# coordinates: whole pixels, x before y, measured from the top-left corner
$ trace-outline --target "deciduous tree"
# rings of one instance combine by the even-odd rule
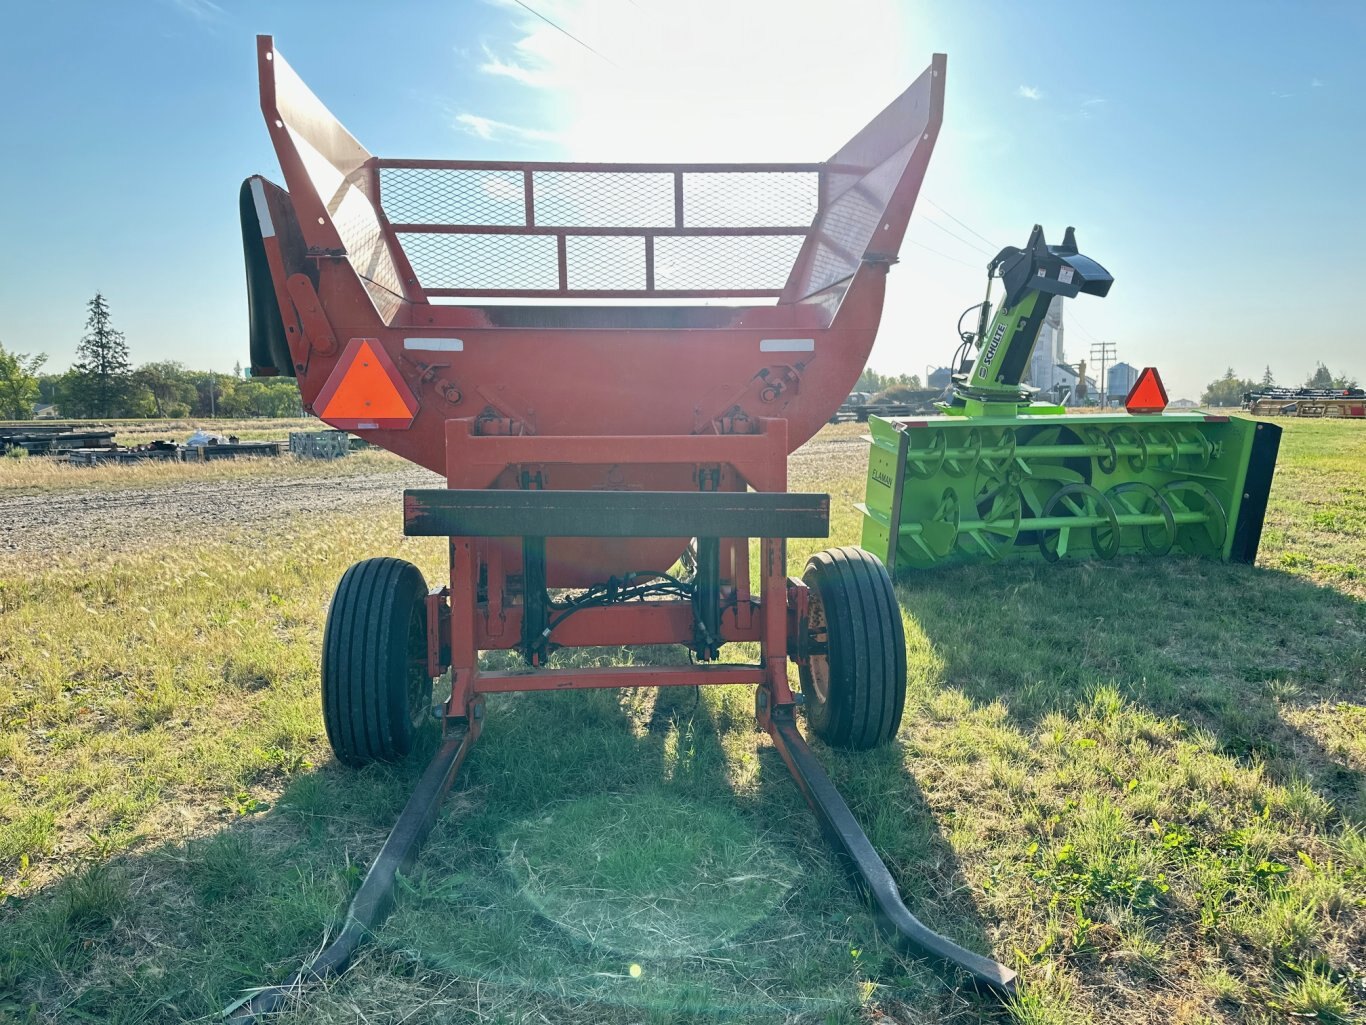
[[[1230,366],[1223,377],[1209,384],[1202,395],[1201,404],[1208,406],[1238,406],[1242,404],[1244,394],[1253,390],[1257,386],[1252,380],[1238,378]]]
[[[153,407],[153,415],[160,417],[180,417],[188,415],[198,398],[198,393],[189,371],[177,361],[159,361],[143,364],[133,374],[133,381],[150,395]]]
[[[33,412],[33,405],[39,399],[38,372],[47,359],[46,354],[31,355],[9,352],[0,343],[0,419],[19,420],[31,419]]]

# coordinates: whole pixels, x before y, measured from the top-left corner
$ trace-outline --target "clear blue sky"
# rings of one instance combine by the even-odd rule
[[[11,4],[0,40],[0,343],[17,352],[48,352],[52,369],[68,366],[83,328],[86,300],[102,290],[137,362],[171,358],[202,369],[247,362],[245,304],[236,201],[239,182],[254,171],[280,178],[257,105],[253,34],[265,31],[319,96],[372,152],[387,156],[534,159],[824,159],[943,50],[950,56],[945,125],[897,268],[872,366],[920,373],[949,359],[958,312],[980,298],[988,249],[1022,243],[1036,221],[1055,237],[1075,223],[1082,248],[1117,278],[1108,299],[1080,299],[1068,308],[1068,357],[1085,356],[1094,337],[1116,343],[1121,360],[1159,365],[1174,395],[1192,395],[1227,366],[1257,378],[1267,363],[1283,382],[1300,382],[1318,361],[1366,381],[1366,328],[1356,304],[1365,274],[1366,3],[1113,3],[1073,6],[970,2],[526,0],[581,40],[580,44],[511,0],[403,4],[134,0]]]

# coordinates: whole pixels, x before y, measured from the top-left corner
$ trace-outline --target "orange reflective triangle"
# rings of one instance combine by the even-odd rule
[[[1154,413],[1162,412],[1168,404],[1168,397],[1157,371],[1151,366],[1142,370],[1125,401],[1125,409],[1131,414]]]
[[[319,396],[317,404],[319,418],[346,428],[400,428],[409,426],[416,412],[416,402],[388,356],[375,339],[351,339]]]

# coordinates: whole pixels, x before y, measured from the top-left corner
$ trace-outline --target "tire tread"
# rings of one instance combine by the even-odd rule
[[[357,767],[373,761],[401,759],[411,749],[414,731],[407,690],[408,626],[414,603],[424,599],[427,587],[420,571],[410,563],[391,557],[366,559],[351,566],[341,578],[329,608],[324,633],[321,665],[323,718],[329,742],[339,761]]]
[[[812,706],[813,695],[808,694],[807,717],[817,735],[833,746],[862,750],[886,744],[895,736],[904,712],[906,681],[905,641],[899,606],[889,575],[878,559],[857,547],[826,549],[810,557],[804,578],[809,588],[817,589],[825,612],[828,637],[829,694],[826,706]]]

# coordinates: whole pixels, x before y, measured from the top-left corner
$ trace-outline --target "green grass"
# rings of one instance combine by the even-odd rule
[[[674,1021],[933,1022],[1362,1022],[1366,891],[1366,424],[1281,421],[1287,429],[1258,569],[1170,560],[961,568],[915,577],[901,588],[910,666],[906,717],[896,746],[863,755],[818,752],[922,919],[1022,972],[1023,996],[1001,1009],[887,949],[822,843],[786,769],[753,723],[748,690],[498,696],[486,730],[392,916],[350,974],[281,1017],[282,1022],[433,1021],[670,1022]],[[422,764],[344,771],[328,754],[317,706],[316,657],[328,595],[347,564],[373,554],[400,554],[438,580],[445,560],[439,540],[400,537],[397,493],[392,511],[283,526],[273,533],[90,558],[67,552],[0,577],[0,1022],[170,1022],[209,1016],[250,985],[284,979],[335,926]],[[856,541],[864,462],[860,447],[831,445],[793,461],[792,488],[831,491],[835,544]],[[791,545],[793,573],[818,543]],[[857,437],[851,425],[826,430],[823,440]],[[600,650],[579,657],[621,661],[626,653]],[[632,657],[678,658],[667,648]]]

